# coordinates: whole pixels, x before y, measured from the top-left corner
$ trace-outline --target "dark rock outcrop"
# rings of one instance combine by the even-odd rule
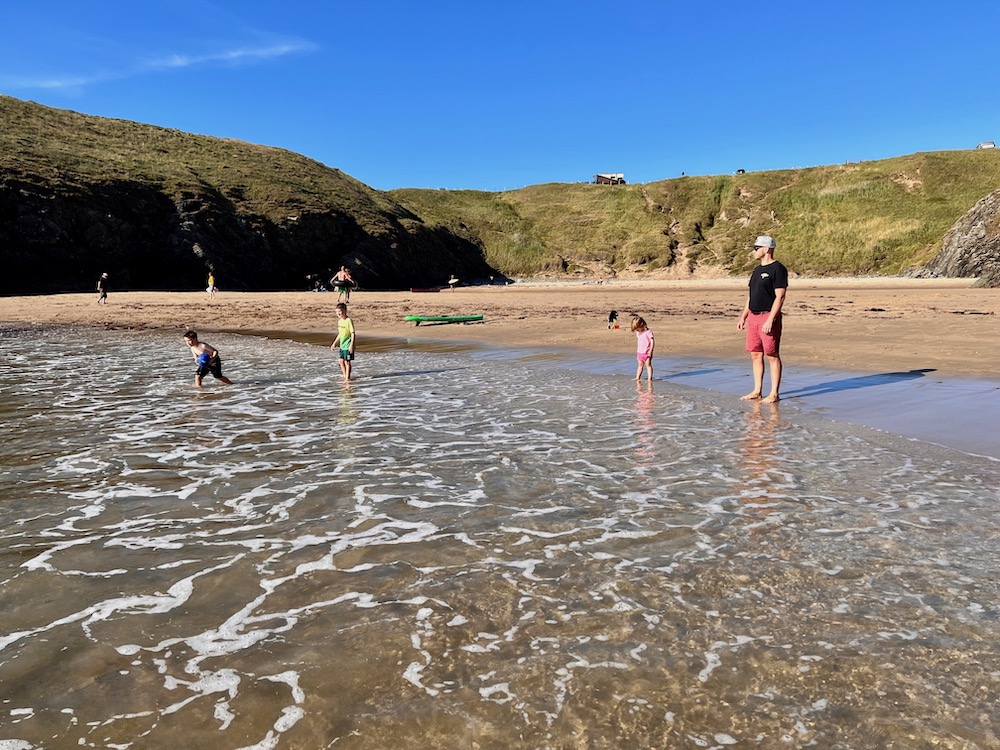
[[[124,181],[78,186],[54,186],[0,177],[0,252],[5,272],[0,278],[0,294],[90,290],[100,272],[108,271],[115,289],[196,289],[204,286],[208,269],[213,270],[223,288],[233,290],[306,289],[308,275],[327,280],[340,265],[346,265],[363,287],[392,289],[442,284],[452,272],[467,280],[500,274],[486,264],[482,247],[443,228],[427,226],[415,216],[382,215],[378,234],[360,226],[354,216],[334,209],[287,212],[283,220],[247,212],[210,186],[174,198],[152,185]]]
[[[343,264],[363,288],[395,289],[444,284],[452,273],[467,281],[503,275],[488,265],[482,245],[475,238],[426,221],[391,198],[332,168],[283,150],[54,109],[0,95],[0,295],[92,290],[100,273],[108,272],[112,289],[190,290],[204,288],[210,270],[223,290],[307,289],[316,280],[326,281]]]
[[[1000,287],[1000,188],[983,198],[945,234],[941,250],[925,267],[923,274],[950,277],[979,277],[976,286],[987,287]]]

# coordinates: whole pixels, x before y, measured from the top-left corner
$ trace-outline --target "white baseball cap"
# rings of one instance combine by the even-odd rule
[[[777,246],[773,237],[765,235],[762,235],[757,237],[754,243],[754,247],[761,247],[773,249]]]

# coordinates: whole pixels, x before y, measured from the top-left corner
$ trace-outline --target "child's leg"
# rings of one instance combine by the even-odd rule
[[[635,378],[636,381],[640,380],[643,367],[643,361],[639,359],[637,366],[637,370]]]
[[[645,363],[646,364],[647,376],[647,380],[651,382],[653,376],[652,357],[648,357]]]
[[[344,366],[345,364],[344,372],[345,380],[350,380],[351,378],[352,366],[352,362],[349,360],[344,360]]]

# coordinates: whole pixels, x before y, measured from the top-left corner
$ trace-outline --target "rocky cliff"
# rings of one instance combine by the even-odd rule
[[[0,294],[91,290],[101,272],[108,272],[114,289],[203,289],[210,269],[221,288],[239,290],[303,289],[309,277],[327,279],[343,264],[364,288],[399,288],[443,284],[452,273],[466,280],[501,275],[487,264],[481,246],[471,237],[428,223],[387,196],[334,169],[284,150],[53,109],[0,95]]]
[[[940,252],[925,266],[924,274],[951,277],[979,277],[975,286],[1000,287],[1000,190],[996,190],[983,198],[945,234]]]

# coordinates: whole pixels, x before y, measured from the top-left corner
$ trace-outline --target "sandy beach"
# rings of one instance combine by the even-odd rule
[[[715,279],[695,281],[584,283],[526,281],[503,287],[464,287],[432,293],[358,290],[352,294],[350,313],[358,329],[361,352],[365,337],[402,337],[455,342],[469,341],[507,348],[527,346],[577,349],[631,357],[635,339],[627,327],[631,314],[643,315],[656,335],[658,356],[706,356],[737,359],[743,357],[743,335],[735,326],[746,296],[744,279]],[[782,354],[786,365],[805,365],[863,372],[932,371],[940,377],[1000,378],[1000,289],[975,289],[971,280],[876,278],[812,279],[792,279],[785,308]],[[112,289],[108,305],[96,305],[96,293],[0,298],[0,322],[75,325],[122,329],[161,329],[240,332],[283,331],[336,334],[335,295],[331,293],[220,293],[212,300],[203,292],[116,292]],[[474,324],[415,324],[403,321],[406,315],[480,314],[485,320]],[[608,331],[607,316],[612,308],[620,313],[622,329]]]

